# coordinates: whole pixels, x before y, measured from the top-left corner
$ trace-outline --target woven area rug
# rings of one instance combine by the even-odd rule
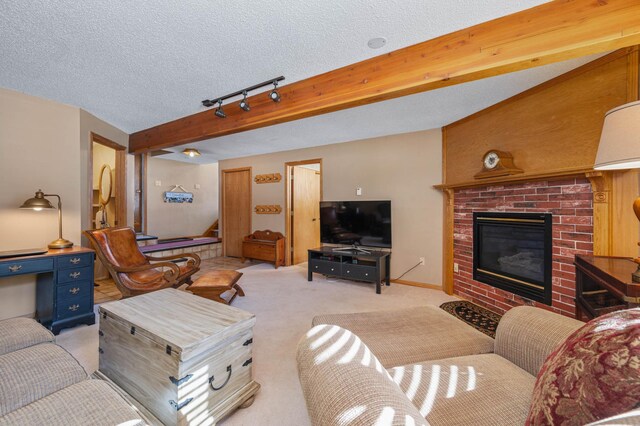
[[[468,301],[452,301],[450,302],[446,302],[440,305],[442,309],[458,318],[476,329],[493,338],[495,338],[496,329],[502,316],[491,311],[485,308]]]

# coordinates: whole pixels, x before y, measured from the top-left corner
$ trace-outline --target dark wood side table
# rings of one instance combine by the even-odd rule
[[[637,268],[637,264],[633,262],[631,258],[624,257],[594,256],[577,255],[574,263],[576,267],[576,318],[586,320],[615,311],[640,306],[640,284],[632,282],[632,274]]]

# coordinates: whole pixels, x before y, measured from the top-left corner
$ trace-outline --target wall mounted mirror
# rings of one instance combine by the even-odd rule
[[[104,164],[101,169],[99,176],[99,202],[102,207],[106,206],[111,200],[112,191],[113,187],[113,175],[111,167],[107,164]]]

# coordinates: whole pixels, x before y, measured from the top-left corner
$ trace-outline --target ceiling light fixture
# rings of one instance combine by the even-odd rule
[[[278,84],[277,80],[275,80],[273,81],[274,89],[270,92],[269,96],[272,101],[277,103],[280,102],[281,98],[277,88]]]
[[[222,108],[222,102],[227,99],[235,97],[239,95],[243,95],[243,99],[240,101],[239,105],[241,109],[247,112],[251,110],[248,100],[248,93],[252,91],[267,86],[272,85],[275,87],[269,93],[269,98],[275,102],[280,102],[281,98],[277,88],[279,81],[283,81],[285,79],[284,75],[276,78],[263,82],[229,94],[219,98],[202,100],[202,105],[207,108],[213,107],[217,104],[218,106],[215,111],[215,115],[220,118],[227,118]]]
[[[218,106],[215,111],[215,115],[220,118],[226,118],[226,114],[224,112],[222,108],[222,99],[219,99],[218,102]]]
[[[186,148],[181,152],[191,158],[193,158],[201,155],[201,154],[197,149],[191,148]]]
[[[243,94],[243,99],[240,103],[239,105],[241,109],[247,112],[250,111],[250,106],[247,100],[247,91],[244,91]]]

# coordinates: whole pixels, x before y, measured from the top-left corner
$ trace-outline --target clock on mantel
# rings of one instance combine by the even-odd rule
[[[513,162],[513,156],[507,152],[496,150],[490,150],[484,154],[482,161],[483,161],[483,169],[474,176],[476,179],[480,179],[504,176],[521,173],[524,171],[516,167]]]

